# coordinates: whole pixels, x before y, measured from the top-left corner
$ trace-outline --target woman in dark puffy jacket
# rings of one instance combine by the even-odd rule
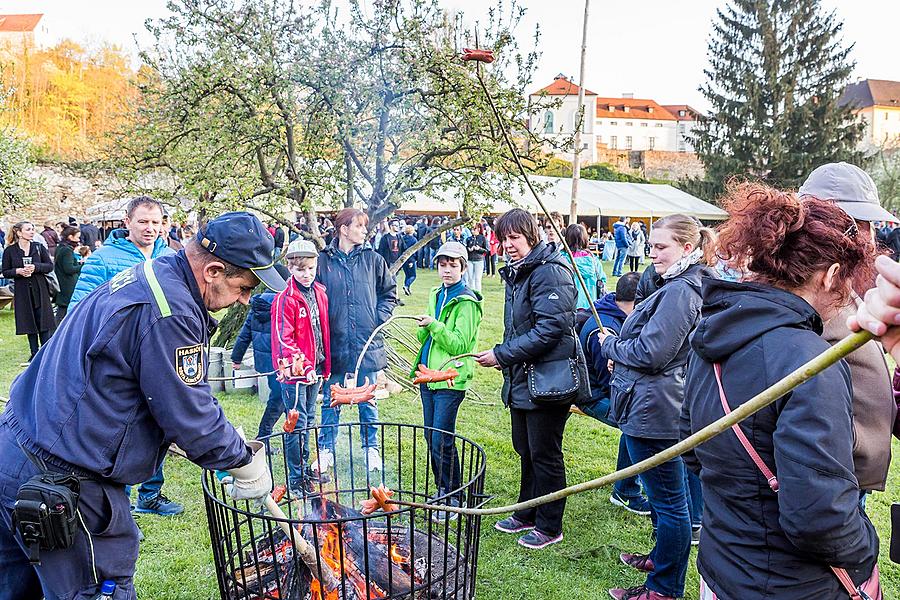
[[[532,401],[526,370],[528,364],[570,358],[575,354],[574,317],[576,298],[573,274],[566,258],[540,240],[537,220],[523,209],[513,209],[497,219],[494,229],[510,262],[499,271],[506,284],[503,342],[475,358],[484,367],[498,366],[504,375],[502,398],[511,413],[513,445],[521,460],[520,502],[566,487],[565,468],[562,451],[562,438],[571,403],[539,404]],[[506,533],[530,532],[519,538],[519,544],[532,549],[540,549],[562,540],[562,521],[565,499],[520,512],[495,524],[495,528]]]
[[[718,435],[684,458],[690,468],[699,469],[706,504],[698,561],[703,597],[724,600],[793,600],[850,598],[829,566],[846,568],[855,586],[870,578],[875,568],[879,544],[875,529],[859,506],[859,488],[854,474],[851,381],[848,366],[841,360],[738,425],[764,467],[757,466],[733,429]],[[681,435],[687,436],[721,417],[736,408],[830,347],[821,336],[824,321],[833,317],[850,301],[851,285],[872,282],[873,244],[846,213],[830,202],[788,194],[758,185],[746,184],[733,189],[724,204],[731,216],[720,231],[719,254],[732,266],[750,271],[744,282],[708,281],[703,288],[703,317],[691,341],[695,355],[688,370]],[[715,366],[720,365],[725,400],[720,395]]]
[[[702,277],[715,275],[707,266],[715,263],[715,234],[692,217],[676,214],[658,220],[650,234],[650,258],[662,282],[658,290],[643,301],[625,321],[618,336],[601,334],[602,353],[615,364],[611,381],[611,415],[623,433],[629,454],[634,462],[644,460],[678,442],[685,373],[689,352],[688,338],[700,318]],[[624,553],[619,556],[624,563],[648,574],[645,584],[634,588],[613,588],[609,594],[617,600],[665,600],[683,596],[691,539],[691,520],[688,507],[683,460],[676,458],[642,474],[641,479],[651,507],[651,518],[657,533],[655,546],[649,554]]]

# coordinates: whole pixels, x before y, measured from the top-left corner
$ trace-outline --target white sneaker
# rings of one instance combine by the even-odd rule
[[[367,448],[367,463],[369,471],[374,471],[376,470],[381,471],[383,468],[383,462],[379,452],[378,448],[374,447]]]
[[[327,472],[334,464],[334,455],[332,451],[327,449],[321,449],[318,453],[316,461],[313,463],[312,467],[316,472],[321,473]]]

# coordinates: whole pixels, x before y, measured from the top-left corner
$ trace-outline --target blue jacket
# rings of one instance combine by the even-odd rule
[[[603,353],[597,335],[592,335],[599,331],[595,318],[591,316],[584,324],[579,335],[582,347],[584,350],[587,361],[592,400],[608,399],[610,395],[610,383],[611,375],[607,367],[608,359]],[[627,316],[616,303],[616,294],[612,292],[595,301],[594,303],[603,327],[618,334]]]
[[[875,528],[858,505],[859,489],[854,473],[853,447],[854,441],[850,370],[843,359],[739,424],[762,460],[778,478],[779,492],[775,494],[734,433],[728,429],[684,456],[687,466],[698,472],[703,486],[704,514],[697,568],[719,598],[749,600],[776,598],[780,600],[832,599],[848,597],[827,565],[845,567],[857,585],[869,577],[878,556],[879,543]],[[725,415],[712,365],[722,364],[722,382],[731,411],[830,347],[822,337],[822,321],[814,309],[802,297],[765,285],[704,279],[702,317],[690,342],[694,352],[689,363],[681,425],[683,438]]]
[[[630,235],[628,231],[628,226],[620,221],[615,223],[613,228],[615,244],[617,248],[627,248],[630,244]]]
[[[224,414],[206,382],[209,338],[217,323],[207,312],[184,251],[124,270],[87,297],[76,312],[69,314],[24,372],[12,384],[8,406],[2,417],[22,445],[53,463],[62,463],[118,483],[136,484],[151,478],[161,462],[170,443],[175,442],[193,462],[210,469],[227,469],[247,464],[253,455]],[[157,281],[155,294],[144,270],[152,268]]]
[[[134,244],[127,239],[128,231],[124,229],[119,229],[112,232],[103,246],[91,254],[84,263],[69,304],[70,312],[82,300],[96,288],[120,272],[144,261],[146,257]],[[174,253],[160,236],[155,242],[151,258],[173,254]]]
[[[335,240],[319,254],[317,280],[326,287],[329,303],[329,324],[331,339],[331,372],[337,374],[349,373],[353,371],[363,346],[376,327],[390,318],[397,303],[396,283],[384,259],[369,246],[357,246],[348,255],[338,249],[338,242]],[[361,367],[361,372],[370,372],[384,369],[387,365],[383,336],[379,333],[370,345]]]
[[[275,293],[267,291],[260,294],[253,295],[250,299],[250,308],[245,321],[237,336],[231,356],[232,362],[237,363],[241,362],[248,348],[252,344],[255,370],[260,373],[268,372],[273,370],[271,351],[271,307],[275,297]]]

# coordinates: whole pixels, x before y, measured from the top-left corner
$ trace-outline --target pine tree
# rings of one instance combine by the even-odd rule
[[[855,64],[849,57],[853,45],[845,46],[841,38],[842,24],[833,12],[825,12],[819,0],[731,0],[729,6],[719,10],[710,40],[708,53],[710,65],[705,71],[706,81],[700,90],[711,104],[711,111],[696,132],[695,147],[706,168],[708,183],[719,190],[730,177],[736,176],[762,180],[779,187],[798,187],[813,168],[827,162],[839,161],[858,162],[862,159],[856,145],[863,132],[848,106],[839,106],[838,100]]]

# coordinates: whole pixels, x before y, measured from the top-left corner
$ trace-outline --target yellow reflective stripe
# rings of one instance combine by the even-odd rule
[[[153,269],[151,260],[145,260],[143,266],[145,276],[153,294],[154,299],[161,313],[161,317],[167,317],[171,315],[171,311],[169,305]]]

